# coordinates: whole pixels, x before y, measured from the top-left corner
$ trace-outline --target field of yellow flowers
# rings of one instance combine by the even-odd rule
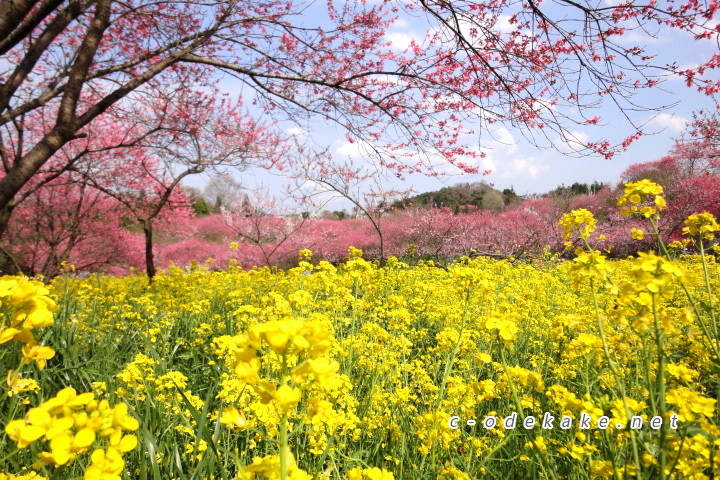
[[[50,285],[20,277],[0,278],[0,372],[8,372],[0,403],[0,479],[347,479],[351,480],[496,479],[711,479],[720,474],[720,424],[715,406],[720,380],[720,338],[715,310],[720,269],[703,247],[720,228],[709,214],[692,215],[686,222],[687,241],[633,259],[609,261],[591,245],[595,221],[589,211],[576,210],[563,217],[566,236],[582,243],[573,262],[548,259],[532,263],[465,258],[445,269],[426,263],[411,267],[393,258],[383,267],[363,260],[361,251],[351,248],[348,261],[337,267],[324,262],[313,263],[310,251],[301,251],[299,267],[285,271],[229,269],[223,272],[169,270],[148,287],[145,276],[72,278],[59,276]],[[644,181],[628,185],[620,204],[626,214],[644,216],[651,236],[664,204],[659,187]],[[676,256],[675,251],[693,241],[701,255]]]

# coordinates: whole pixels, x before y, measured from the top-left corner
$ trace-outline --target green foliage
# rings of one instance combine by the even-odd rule
[[[192,205],[192,208],[196,216],[206,216],[210,214],[210,210],[204,198],[199,196]]]
[[[568,187],[563,184],[555,189],[550,191],[548,195],[555,196],[559,196],[563,197],[574,196],[588,195],[596,193],[606,185],[600,182],[595,181],[591,184],[575,182]]]
[[[468,207],[474,207],[495,212],[501,211],[503,206],[518,200],[519,198],[512,189],[506,189],[502,192],[493,188],[493,185],[484,182],[460,183],[451,187],[445,187],[437,191],[427,192],[402,200],[393,203],[393,208],[404,209],[410,206],[415,206],[426,209],[449,207],[455,214],[471,212]]]

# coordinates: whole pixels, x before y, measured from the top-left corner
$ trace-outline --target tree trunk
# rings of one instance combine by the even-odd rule
[[[7,229],[12,212],[15,205],[9,204],[0,209],[0,238],[1,240],[4,234]]]
[[[381,231],[378,231],[379,236],[380,240],[380,266],[385,266],[386,264],[385,254],[384,241],[384,237]]]
[[[5,177],[0,180],[0,236],[6,228],[14,206],[13,201],[16,195],[38,171],[52,155],[58,151],[68,140],[60,133],[59,134],[57,127],[45,136],[41,141],[14,164]]]
[[[145,236],[145,250],[146,268],[149,284],[151,285],[156,274],[156,269],[154,264],[153,245],[153,232],[151,220],[143,220],[143,229]]]
[[[0,245],[0,254],[6,258],[10,265],[4,269],[0,266],[0,273],[4,274],[15,275],[23,275],[23,270],[12,255]]]
[[[45,264],[41,267],[40,272],[43,276],[49,279],[52,279],[58,276],[60,268],[59,261],[57,257],[57,244],[49,243],[50,251],[46,260]]]
[[[39,2],[31,0],[2,0],[0,3],[0,39],[4,40],[10,35],[14,28],[18,27],[32,9]]]

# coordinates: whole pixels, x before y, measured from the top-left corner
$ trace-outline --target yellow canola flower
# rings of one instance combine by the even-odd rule
[[[289,385],[281,385],[276,391],[274,397],[278,415],[285,415],[294,409],[300,401],[302,393],[300,389],[288,386]]]
[[[138,421],[128,415],[128,406],[123,402],[111,408],[107,400],[95,401],[93,393],[77,394],[73,388],[64,388],[54,397],[35,408],[30,409],[23,419],[13,420],[6,426],[5,431],[12,441],[16,442],[19,450],[41,439],[49,442],[50,452],[40,452],[38,465],[49,464],[57,466],[69,464],[79,454],[87,452],[98,439],[106,438],[108,442],[108,454],[112,457],[111,450],[119,454],[130,451],[137,446],[137,438],[133,435],[122,435],[123,430],[135,430],[140,427]]]
[[[348,480],[394,480],[394,475],[384,469],[380,469],[376,467],[361,469],[360,467],[356,467],[348,471],[347,475]]]
[[[51,299],[35,298],[27,302],[13,314],[11,326],[16,327],[22,324],[22,328],[28,330],[50,326],[54,324],[53,313],[58,308]]]
[[[100,449],[96,449],[93,453],[91,457],[92,464],[86,470],[84,476],[84,480],[121,480],[121,474],[125,465],[121,453],[113,448],[109,448],[106,450]]]
[[[35,472],[29,472],[29,473],[17,475],[4,473],[0,473],[0,480],[48,480],[48,478],[40,475]]]
[[[33,342],[25,344],[22,348],[23,360],[24,363],[29,363],[33,361],[37,361],[38,368],[42,370],[46,365],[46,360],[53,358],[55,354],[55,350],[50,347],[40,346]]]
[[[570,268],[570,272],[576,285],[584,279],[604,279],[607,274],[608,266],[605,256],[598,251],[588,252],[578,249],[577,256],[573,261]]]
[[[12,370],[8,370],[6,382],[8,386],[11,390],[8,394],[10,396],[14,393],[25,392],[30,391],[37,392],[41,389],[37,381],[33,379],[25,379],[21,377],[18,373]]]
[[[715,238],[713,233],[720,231],[720,226],[712,214],[706,212],[690,215],[684,222],[685,226],[683,229],[683,234],[693,237],[702,237],[704,240],[711,241]]]
[[[223,411],[222,415],[219,420],[221,424],[230,425],[243,429],[247,427],[247,421],[243,412],[237,410],[237,408],[231,405],[225,407]]]
[[[50,348],[37,345],[31,330],[51,326],[54,322],[53,313],[57,311],[58,305],[48,296],[50,292],[42,282],[28,279],[24,277],[1,277],[0,282],[0,304],[9,307],[11,313],[9,325],[0,325],[0,344],[6,343],[12,340],[26,343],[22,350],[23,356],[23,364],[37,361],[40,369],[44,369],[47,359],[53,358],[55,351]]]
[[[12,441],[17,442],[17,448],[21,449],[26,447],[34,441],[42,437],[45,433],[45,431],[41,426],[29,425],[23,420],[14,420],[6,424],[5,431]]]
[[[654,216],[666,207],[666,203],[664,197],[662,197],[663,187],[649,180],[645,179],[637,182],[633,182],[625,184],[624,194],[618,199],[617,206],[625,207],[620,210],[621,215],[628,216],[637,213],[642,214],[646,219]],[[649,201],[652,205],[643,205]]]
[[[684,382],[694,382],[699,375],[698,371],[691,369],[681,364],[665,364],[665,370],[671,377],[676,378]]]
[[[138,420],[128,414],[128,405],[124,403],[118,403],[113,409],[112,428],[125,430],[129,430],[133,431],[139,429],[139,424]]]
[[[1,290],[6,290],[0,296],[7,296],[9,305],[15,308],[23,308],[37,297],[44,298],[50,293],[48,289],[41,282],[28,280],[21,277],[19,281],[17,280],[8,279],[3,286],[11,284],[10,288],[6,287]]]
[[[310,359],[294,369],[291,373],[291,378],[295,384],[299,384],[304,382],[306,377],[310,375],[321,385],[325,386],[332,375],[336,374],[339,368],[339,363],[333,360],[325,358],[320,358],[316,359]]]
[[[597,222],[592,213],[586,209],[576,209],[562,216],[558,224],[564,227],[563,238],[570,238],[574,230],[578,232],[581,239],[588,239],[591,233],[595,231]]]
[[[541,451],[545,451],[548,448],[544,438],[541,436],[537,436],[534,441],[535,442],[529,442],[525,443],[524,447],[527,448],[536,448]]]
[[[490,317],[486,322],[485,327],[490,330],[494,329],[498,330],[498,334],[502,340],[506,341],[510,341],[515,340],[517,334],[519,329],[514,321],[505,319],[499,319],[494,317]]]
[[[682,279],[684,276],[683,272],[672,262],[653,253],[645,253],[639,252],[637,260],[630,270],[635,279],[635,284],[641,288],[646,290],[653,294],[657,294],[664,290],[676,279]]]
[[[603,460],[596,460],[591,460],[590,466],[591,478],[612,478],[615,471],[613,467],[613,463],[609,461]]]
[[[23,328],[30,329],[48,326],[53,324],[52,313],[58,310],[57,304],[48,296],[50,292],[40,281],[31,281],[21,277],[20,280],[5,281],[4,285],[10,285],[14,282],[13,288],[0,289],[0,296],[6,297],[8,305],[15,311],[12,319],[11,326],[15,327],[23,321]]]
[[[10,327],[0,327],[0,344],[2,344],[15,339],[22,332],[19,329]]]
[[[18,284],[18,280],[11,277],[2,277],[0,280],[0,298],[7,297],[11,295],[13,290]],[[2,301],[0,301],[0,306],[2,306]]]
[[[123,453],[129,452],[136,448],[138,443],[138,439],[136,435],[130,434],[121,437],[119,441],[115,441],[114,437],[110,437],[110,445],[114,448]]]
[[[234,369],[236,375],[239,380],[245,383],[253,385],[258,383],[261,380],[258,373],[260,368],[260,360],[257,358],[253,358],[247,361],[240,360],[236,361]]]
[[[667,402],[678,407],[679,421],[694,421],[704,417],[711,418],[715,412],[716,399],[708,398],[686,387],[679,387],[668,390],[665,396]]]
[[[266,342],[275,353],[280,354],[291,352],[299,354],[304,353],[313,358],[318,357],[326,353],[331,349],[333,340],[332,332],[328,331],[319,321],[306,321],[301,319],[285,318],[281,320],[274,320],[259,324],[252,325],[249,329],[248,336],[251,342],[257,343]]]
[[[307,348],[308,344],[306,340],[300,334],[303,324],[302,320],[292,319],[285,319],[277,321],[271,321],[261,324],[257,324],[250,327],[249,332],[250,339],[256,341],[263,341],[268,344],[273,351],[278,354],[283,354],[289,342],[296,343],[299,348]]]
[[[251,465],[241,467],[237,477],[238,480],[255,480],[260,479],[277,480],[281,480],[280,463],[280,455],[268,455],[264,457],[254,457]],[[299,468],[292,453],[288,448],[286,457],[288,480],[312,480],[313,477],[303,470]]]
[[[74,388],[69,387],[59,391],[56,396],[43,403],[39,408],[45,409],[52,415],[57,415],[64,412],[66,408],[75,409],[90,404],[94,399],[94,394],[90,392],[78,395]]]

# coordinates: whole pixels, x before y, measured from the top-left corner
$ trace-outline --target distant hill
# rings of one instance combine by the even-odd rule
[[[499,213],[508,205],[521,202],[525,197],[517,195],[512,187],[501,191],[494,188],[492,184],[482,181],[470,183],[461,183],[435,191],[427,192],[394,202],[392,207],[400,210],[411,207],[418,207],[427,209],[447,207],[457,213],[465,212],[471,207]],[[547,193],[531,196],[536,197],[552,196],[565,197],[591,194],[600,190],[605,185],[596,181],[591,184],[577,182],[568,187],[562,185]]]
[[[394,202],[392,206],[398,209],[404,209],[412,206],[424,208],[439,208],[446,207],[458,212],[470,206],[495,212],[501,212],[506,205],[521,200],[512,188],[501,191],[494,189],[492,185],[483,181],[471,183],[461,183],[435,191],[423,193],[406,199]]]

